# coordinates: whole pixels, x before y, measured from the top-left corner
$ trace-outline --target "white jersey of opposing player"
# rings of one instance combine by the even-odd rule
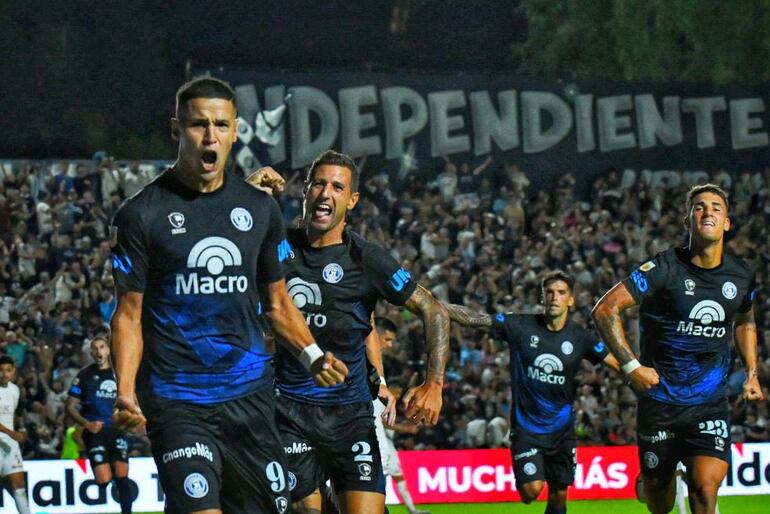
[[[0,476],[5,476],[11,474],[23,472],[23,463],[19,444],[8,435],[4,433],[0,433]],[[5,387],[0,387],[0,423],[10,430],[14,430],[14,418],[19,399],[19,390],[17,386],[11,382]]]
[[[395,431],[391,429],[385,429],[381,415],[385,408],[384,404],[378,399],[373,400],[376,433],[382,460],[384,474],[390,476],[399,476],[403,475],[397,451],[394,443]]]
[[[15,412],[17,408],[20,394],[19,389],[15,384],[9,382],[6,387],[0,387],[0,423],[10,430],[14,430],[14,422]],[[15,441],[8,435],[4,433],[0,433],[0,441],[7,444]]]

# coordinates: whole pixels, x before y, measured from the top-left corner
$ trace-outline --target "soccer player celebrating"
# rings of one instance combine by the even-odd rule
[[[121,514],[130,514],[133,498],[129,477],[128,441],[125,432],[112,425],[112,414],[116,397],[117,387],[110,359],[110,350],[106,337],[98,336],[90,342],[90,352],[94,362],[81,370],[72,382],[66,407],[67,412],[74,421],[83,428],[83,439],[96,481],[100,486],[105,487],[113,480],[118,491]]]
[[[329,150],[320,154],[311,165],[305,182],[303,227],[289,231],[290,250],[285,261],[287,285],[294,302],[305,315],[307,324],[323,349],[334,352],[349,368],[348,381],[338,386],[323,390],[314,384],[302,361],[279,347],[276,371],[276,385],[282,400],[278,404],[278,422],[284,436],[293,486],[292,498],[300,512],[319,512],[323,501],[318,487],[329,477],[334,485],[341,511],[346,514],[382,514],[384,507],[385,483],[372,414],[372,398],[367,383],[365,339],[371,330],[370,315],[380,297],[422,315],[425,325],[428,366],[425,382],[406,393],[407,415],[413,422],[432,425],[437,422],[441,406],[444,371],[449,347],[448,338],[449,318],[444,308],[383,249],[344,227],[346,214],[358,201],[358,171],[355,163],[349,156]]]
[[[640,394],[637,415],[640,463],[643,477],[643,489],[648,508],[653,514],[669,512],[674,504],[676,463],[683,461],[686,467],[690,506],[694,514],[714,513],[719,486],[727,472],[731,448],[729,414],[726,392],[731,360],[730,343],[734,336],[748,375],[743,388],[743,399],[760,400],[763,396],[757,377],[757,338],[753,312],[754,274],[745,263],[723,251],[725,232],[731,228],[726,193],[718,186],[706,184],[694,187],[688,192],[685,225],[689,232],[689,245],[685,248],[669,249],[643,264],[626,279],[614,286],[595,306],[593,315],[598,328],[632,385]],[[637,359],[627,342],[620,312],[635,305],[640,305],[641,356]]]
[[[572,278],[558,269],[545,274],[542,280],[542,296],[545,308],[543,314],[497,314],[477,313],[463,306],[451,305],[447,306],[452,320],[465,326],[487,329],[508,342],[510,350],[510,364],[513,402],[511,417],[511,448],[516,486],[524,503],[531,503],[538,497],[547,482],[549,490],[545,514],[566,514],[567,489],[574,481],[576,461],[576,440],[574,430],[575,377],[584,358],[595,364],[604,363],[615,370],[619,370],[618,362],[595,335],[572,322],[569,317],[569,312],[575,301]]]
[[[273,199],[224,171],[236,134],[236,110],[232,88],[215,78],[200,78],[184,84],[177,93],[176,114],[171,123],[171,135],[178,143],[178,159],[170,168],[121,206],[111,227],[113,263],[118,302],[112,321],[115,369],[117,385],[116,417],[127,426],[142,423],[146,414],[148,434],[166,498],[166,512],[208,514],[224,512],[284,514],[289,508],[289,492],[282,443],[276,426],[272,358],[258,325],[259,304],[277,337],[319,388],[344,382],[347,371],[345,364],[320,350],[287,292],[280,263],[288,258],[289,249],[278,205]]]
[[[30,514],[22,456],[19,444],[27,439],[27,432],[14,430],[14,420],[19,398],[19,389],[12,381],[16,373],[15,363],[13,358],[3,354],[0,358],[0,476],[8,479],[14,500],[19,514]]]

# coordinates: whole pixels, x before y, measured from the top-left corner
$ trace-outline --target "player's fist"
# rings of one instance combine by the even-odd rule
[[[759,401],[764,399],[764,395],[758,380],[758,377],[755,375],[747,378],[743,386],[743,392],[742,396],[744,400],[749,401]]]
[[[98,433],[102,430],[104,423],[100,421],[88,421],[84,426],[84,428],[93,434],[97,434]]]
[[[120,429],[128,431],[141,432],[145,431],[146,419],[142,413],[134,396],[122,395],[119,394],[116,400],[115,407],[112,417],[113,423]]]
[[[430,380],[426,380],[423,384],[410,390],[404,395],[403,402],[406,409],[406,417],[414,423],[432,426],[437,423],[442,405],[442,383],[437,382]]]
[[[268,167],[263,167],[252,173],[246,178],[246,182],[252,186],[270,195],[277,194],[283,192],[285,184],[284,178],[275,170],[271,167],[267,166]]]
[[[323,357],[317,358],[311,365],[311,374],[317,385],[324,387],[330,387],[344,382],[348,372],[347,366],[342,361],[337,359],[331,352],[325,352]]]
[[[656,370],[651,367],[641,366],[636,369],[627,375],[629,381],[634,389],[641,392],[646,391],[658,385],[660,381],[660,378]]]
[[[388,426],[392,426],[395,422],[396,416],[396,406],[397,400],[395,396],[388,388],[385,384],[380,384],[378,392],[378,398],[382,401],[385,406],[385,408],[381,415],[383,423]]]

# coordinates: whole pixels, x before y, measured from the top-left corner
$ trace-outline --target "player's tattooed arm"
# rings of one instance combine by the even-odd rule
[[[758,379],[757,356],[757,331],[753,308],[745,313],[738,313],[735,318],[734,325],[734,330],[736,347],[743,361],[746,372],[746,380],[743,387],[743,398],[746,400],[762,400],[764,396]]]
[[[656,370],[639,364],[636,356],[627,341],[621,316],[622,311],[636,305],[636,302],[623,283],[618,283],[600,299],[594,308],[592,314],[597,330],[621,366],[622,370],[628,377],[633,387],[641,391],[652,388],[659,383],[659,377]]]
[[[456,304],[448,304],[442,303],[448,312],[451,320],[463,326],[482,329],[490,329],[492,326],[492,318],[488,313],[475,311],[465,306]]]
[[[433,296],[427,289],[418,285],[406,303],[406,307],[412,312],[422,316],[424,324],[428,357],[428,366],[425,382],[419,386],[408,391],[402,400],[406,406],[406,415],[414,422],[433,426],[437,423],[442,404],[442,392],[445,369],[449,353],[449,330],[450,318],[445,308]]]
[[[431,293],[419,284],[408,300],[406,306],[410,311],[423,317],[425,327],[428,358],[428,377],[443,384],[444,373],[449,353],[449,314],[443,305],[435,299]]]

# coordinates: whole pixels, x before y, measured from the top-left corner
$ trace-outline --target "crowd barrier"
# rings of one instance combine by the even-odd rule
[[[406,479],[415,504],[464,502],[502,502],[519,500],[511,467],[510,452],[504,449],[485,450],[403,451],[399,453]],[[97,486],[88,462],[84,460],[41,460],[25,462],[31,511],[35,513],[62,514],[119,512],[119,506],[115,500],[115,490],[111,487],[105,492]],[[577,453],[576,481],[569,493],[570,499],[621,499],[634,497],[634,485],[639,469],[635,446],[616,447],[579,447]],[[770,443],[733,444],[730,470],[719,495],[741,495],[770,494]],[[133,512],[160,512],[163,508],[163,492],[158,480],[157,471],[152,458],[133,458],[130,463],[130,476],[137,494]],[[6,491],[0,499],[0,514],[16,512],[12,498]],[[392,505],[401,502],[390,479],[387,488],[387,502]]]

